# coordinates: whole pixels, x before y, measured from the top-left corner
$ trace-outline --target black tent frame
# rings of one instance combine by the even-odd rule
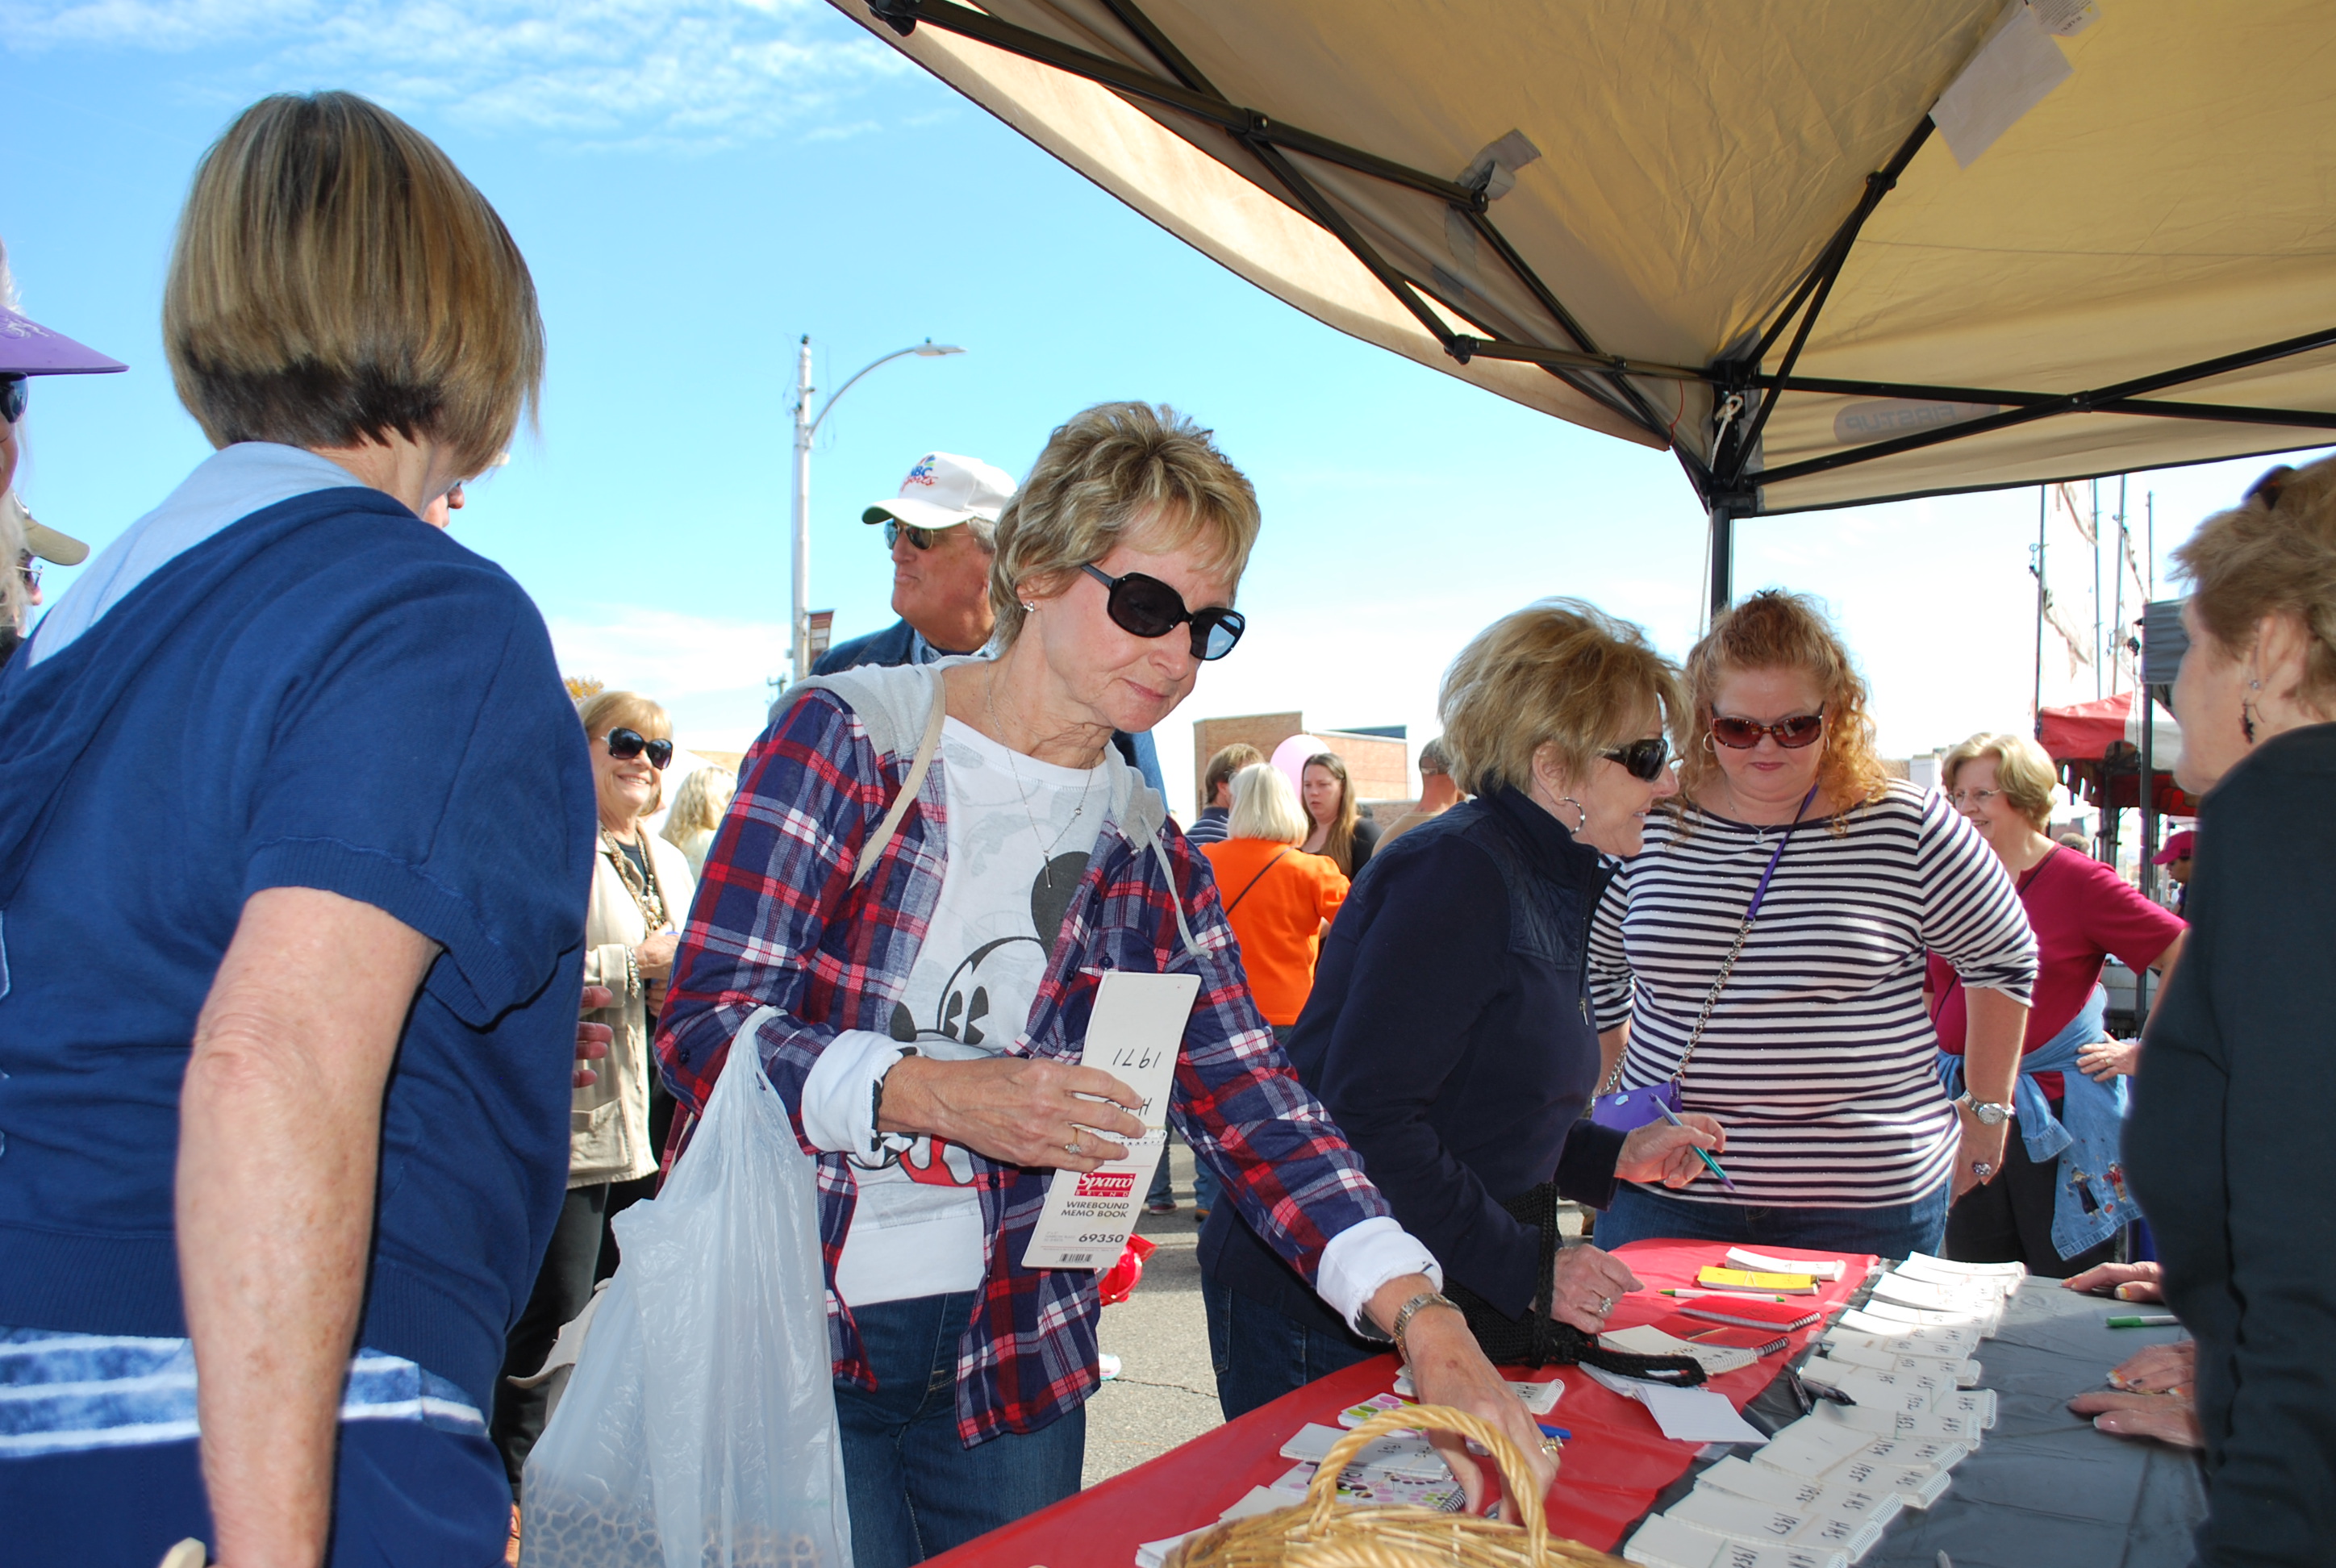
[[[922,24],[962,35],[1218,127],[1256,158],[1306,214],[1339,241],[1459,364],[1480,358],[1536,364],[1572,389],[1652,436],[1678,459],[1708,514],[1711,608],[1715,613],[1731,601],[1734,523],[1761,513],[1761,487],[2067,414],[2109,414],[2336,430],[2336,413],[2158,400],[2148,394],[2336,344],[2336,326],[2088,391],[2068,394],[1796,376],[1793,370],[1864,226],[1933,131],[1927,112],[1883,169],[1867,175],[1860,196],[1758,338],[1699,367],[1636,360],[1604,352],[1490,220],[1489,167],[1472,183],[1429,174],[1279,121],[1224,98],[1133,0],[1101,0],[1107,10],[1155,59],[1166,78],[995,17],[956,0],[866,0],[873,15],[904,37]],[[1495,254],[1540,306],[1570,349],[1503,338],[1429,279],[1413,278],[1388,262],[1290,156],[1294,152],[1444,200]],[[1782,394],[1794,392],[1993,404],[2001,411],[1773,468],[1755,468],[1760,433]],[[1718,431],[1709,463],[1679,443],[1633,378],[1702,383],[1712,390]],[[1793,336],[1775,373],[1759,367],[1789,326]],[[1480,331],[1454,332],[1427,301]]]

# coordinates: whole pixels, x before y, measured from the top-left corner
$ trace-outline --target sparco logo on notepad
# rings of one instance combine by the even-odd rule
[[[1082,1198],[1122,1199],[1133,1194],[1134,1177],[1132,1174],[1117,1174],[1095,1172],[1082,1174],[1077,1184],[1076,1195]]]

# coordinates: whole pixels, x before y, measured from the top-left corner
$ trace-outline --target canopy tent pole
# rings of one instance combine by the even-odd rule
[[[1710,575],[1709,587],[1709,616],[1714,622],[1732,603],[1732,560],[1735,521],[1738,502],[1735,497],[1720,496],[1713,499],[1708,513]]]

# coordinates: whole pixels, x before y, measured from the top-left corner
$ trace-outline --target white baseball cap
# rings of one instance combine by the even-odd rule
[[[909,472],[896,498],[867,507],[862,513],[863,523],[880,524],[891,519],[915,528],[939,530],[959,525],[978,518],[994,524],[1017,489],[1015,482],[1005,472],[976,459],[936,451],[926,454]]]

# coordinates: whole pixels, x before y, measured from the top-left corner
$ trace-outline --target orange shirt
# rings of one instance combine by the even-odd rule
[[[1202,846],[1214,868],[1222,901],[1231,908],[1230,919],[1251,989],[1260,1012],[1270,1024],[1284,1027],[1296,1022],[1311,991],[1322,921],[1335,915],[1347,895],[1350,881],[1329,858],[1259,839],[1231,839]]]

